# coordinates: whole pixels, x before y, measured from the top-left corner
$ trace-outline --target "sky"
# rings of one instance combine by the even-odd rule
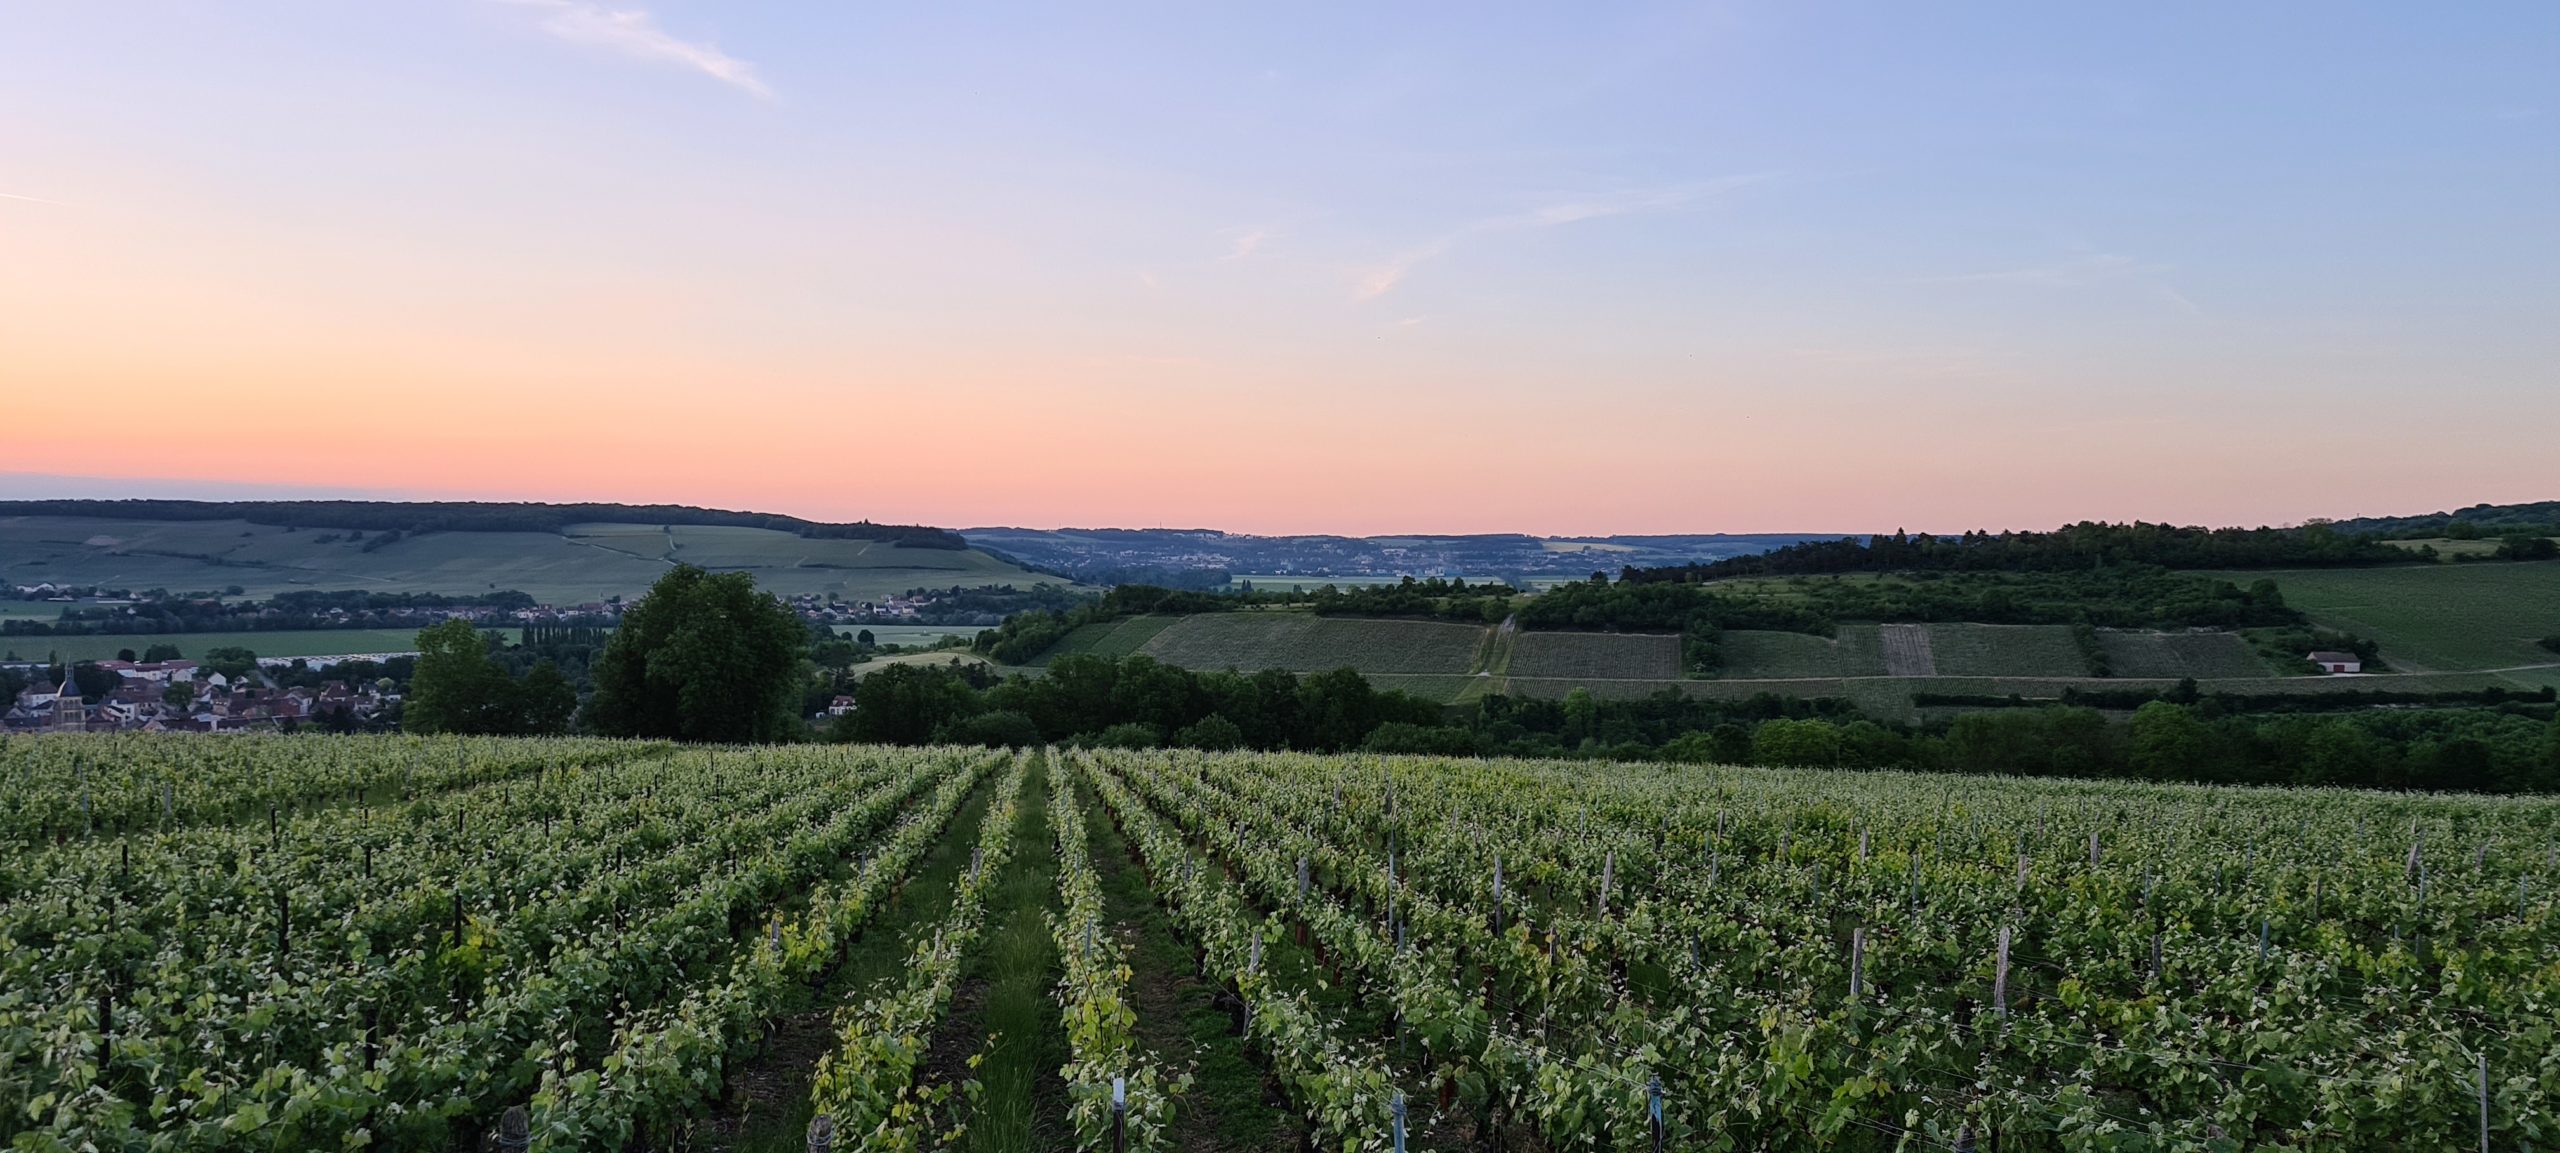
[[[0,0],[0,495],[297,495],[677,502],[947,526],[1204,526],[1255,532],[1760,532],[2043,528],[2085,518],[2253,525],[2560,496],[2560,4],[1687,4],[895,5],[735,0],[431,0],[71,4]]]

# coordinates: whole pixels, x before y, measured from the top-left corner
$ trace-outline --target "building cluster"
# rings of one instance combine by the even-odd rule
[[[399,702],[399,695],[373,682],[329,680],[316,687],[274,687],[252,672],[235,678],[203,668],[193,660],[142,662],[100,661],[96,667],[117,674],[118,684],[100,698],[92,699],[68,676],[58,684],[41,682],[20,692],[0,716],[0,726],[13,733],[126,731],[207,733],[298,728],[305,724],[369,725]]]
[[[818,594],[804,594],[776,597],[806,621],[830,624],[860,624],[906,622],[935,623],[921,619],[936,610],[938,601],[946,595],[935,591],[920,591],[916,593],[893,594],[874,601],[849,601]]]

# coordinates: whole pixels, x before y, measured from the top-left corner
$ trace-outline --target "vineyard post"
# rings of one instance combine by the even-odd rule
[[[2261,927],[2258,944],[2257,962],[2263,966],[2268,956],[2270,939],[2270,924],[2268,920],[2262,918]]]
[[[1125,1153],[1125,1122],[1127,1110],[1126,1076],[1114,1076],[1112,1084],[1111,1104],[1113,1119],[1113,1153]]]
[[[496,1147],[503,1153],[523,1153],[529,1148],[531,1141],[529,1118],[524,1106],[509,1106],[501,1116],[495,1138]]]
[[[1861,996],[1863,989],[1863,957],[1866,941],[1866,929],[1858,926],[1852,930],[1849,996],[1853,1002]]]
[[[1648,1107],[1653,1153],[1663,1153],[1665,1137],[1664,1127],[1662,1086],[1658,1074],[1651,1077],[1648,1084]]]
[[[1866,862],[1870,855],[1870,834],[1868,830],[1861,828],[1859,838],[1858,860],[1862,863]]]
[[[2100,835],[2093,829],[2089,835],[2089,863],[2092,868],[2100,867],[2101,862]]]
[[[1998,931],[1997,952],[1995,971],[1994,1005],[1996,1014],[2003,1017],[2007,1016],[2006,987],[2009,968],[2009,955],[2012,936],[2012,930],[2006,926]]]
[[[1407,1106],[1405,1097],[1401,1090],[1396,1090],[1391,1101],[1392,1135],[1394,1153],[1405,1153]]]
[[[2155,932],[2151,937],[2150,958],[2150,969],[2152,981],[2157,984],[2162,976],[2162,933]]]
[[[1606,854],[1598,893],[1596,913],[1600,917],[1605,918],[1608,910],[1608,899],[1614,872],[1614,849],[1609,849]]]
[[[1493,905],[1492,922],[1494,933],[1498,936],[1503,932],[1503,873],[1500,852],[1494,853],[1493,866]]]
[[[1307,897],[1310,881],[1310,862],[1308,856],[1300,855],[1296,864],[1297,897],[1302,903]]]
[[[2489,1153],[2489,1101],[2486,1053],[2484,1048],[2476,1056],[2476,1084],[2478,1093],[2479,1141],[2479,1153]]]

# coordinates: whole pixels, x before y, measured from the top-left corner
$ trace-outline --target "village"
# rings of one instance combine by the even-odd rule
[[[322,679],[315,685],[280,686],[271,673],[307,673],[339,664],[376,661],[396,654],[370,654],[336,658],[268,658],[236,676],[213,670],[193,660],[137,661],[113,660],[96,662],[94,667],[118,677],[113,690],[91,699],[68,674],[54,683],[41,662],[10,662],[12,670],[37,676],[38,681],[18,693],[0,716],[0,729],[13,734],[129,731],[207,733],[294,731],[309,725],[342,732],[378,727],[396,714],[401,697],[389,679]]]

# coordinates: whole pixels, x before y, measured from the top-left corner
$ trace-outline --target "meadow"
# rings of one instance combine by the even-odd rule
[[[591,740],[242,737],[224,741],[131,735],[28,738],[0,744],[1,938],[0,1139],[12,1148],[465,1149],[496,1140],[535,1150],[696,1147],[798,1152],[819,1117],[837,1149],[1426,1150],[1517,1149],[2098,1150],[2545,1148],[2560,1137],[2560,1072],[2548,1007],[2560,992],[2559,801],[1670,765],[1348,756],[842,747],[705,748]]]
[[[286,591],[354,589],[462,594],[518,589],[548,604],[576,604],[639,595],[674,562],[752,573],[762,588],[785,595],[815,593],[866,601],[920,586],[1065,584],[972,550],[902,549],[877,541],[804,538],[777,530],[712,526],[574,525],[567,533],[439,532],[404,538],[371,550],[345,532],[253,525],[243,521],[159,522],[96,518],[0,517],[0,583],[89,585],[180,593],[239,587],[255,598]]]

